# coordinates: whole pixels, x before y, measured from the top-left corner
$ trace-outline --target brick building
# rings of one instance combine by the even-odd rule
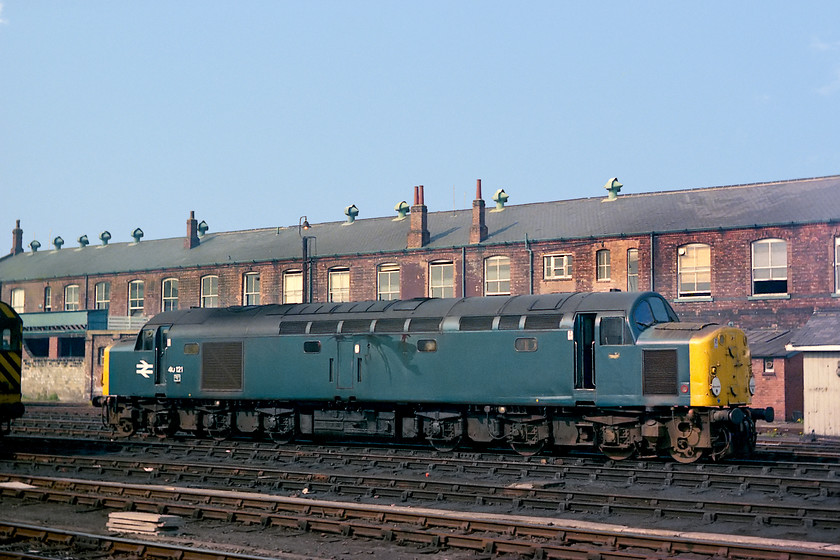
[[[35,241],[24,251],[20,222],[14,227],[11,253],[0,260],[0,296],[24,315],[29,371],[57,360],[82,358],[81,371],[92,394],[97,392],[102,348],[116,338],[133,335],[146,319],[162,310],[180,307],[541,293],[577,291],[654,290],[666,295],[684,321],[732,322],[745,329],[797,329],[816,311],[840,307],[840,176],[676,191],[621,195],[617,179],[606,183],[607,196],[508,206],[508,194],[499,189],[492,198],[496,207],[486,208],[479,180],[471,209],[428,213],[423,187],[415,187],[413,204],[398,203],[395,217],[356,219],[358,208],[349,205],[344,221],[309,225],[304,216],[294,226],[212,233],[190,213],[184,238],[144,240],[138,227],[131,242],[110,243],[110,232],[100,234],[101,243],[93,245],[82,235],[76,248],[63,248],[59,237],[47,251]],[[90,314],[106,312],[104,323]],[[768,376],[767,395],[776,393]],[[82,311],[83,317],[65,317]]]

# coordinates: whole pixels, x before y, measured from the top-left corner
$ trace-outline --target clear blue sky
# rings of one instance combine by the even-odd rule
[[[617,175],[626,194],[840,174],[840,2],[480,2],[82,1],[0,0],[0,255],[10,250],[14,220],[21,219],[25,244],[37,238],[45,250],[57,234],[72,248],[83,233],[95,243],[100,232],[109,229],[115,241],[130,241],[130,231],[140,226],[148,239],[183,236],[190,209],[215,232],[296,225],[303,214],[313,222],[344,221],[343,208],[355,203],[362,218],[394,215],[393,205],[413,197],[413,185],[425,184],[426,203],[431,211],[470,207],[478,177],[488,202],[495,189],[504,188],[513,204],[605,195],[604,182]]]

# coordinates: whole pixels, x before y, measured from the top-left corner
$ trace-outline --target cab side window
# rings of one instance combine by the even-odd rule
[[[628,334],[625,328],[625,322],[624,317],[602,317],[600,321],[600,345],[622,345],[630,343]]]

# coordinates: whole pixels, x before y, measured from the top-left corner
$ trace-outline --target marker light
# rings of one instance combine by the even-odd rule
[[[721,382],[719,378],[714,377],[711,382],[711,391],[714,396],[719,396],[721,392],[722,388]]]

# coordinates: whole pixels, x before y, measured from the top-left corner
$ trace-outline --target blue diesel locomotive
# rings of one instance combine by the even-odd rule
[[[717,459],[733,452],[750,452],[755,442],[755,420],[772,421],[773,410],[748,408],[754,388],[746,336],[740,329],[718,325],[681,322],[667,301],[655,292],[603,292],[441,299],[295,304],[169,311],[156,316],[143,327],[136,340],[120,342],[106,349],[101,404],[104,421],[123,437],[141,430],[165,437],[180,431],[218,438],[245,433],[285,442],[297,437],[375,438],[403,441],[426,440],[439,450],[451,450],[464,439],[481,444],[506,443],[525,455],[544,448],[596,448],[612,459],[669,454],[680,462],[693,462],[705,454]]]

